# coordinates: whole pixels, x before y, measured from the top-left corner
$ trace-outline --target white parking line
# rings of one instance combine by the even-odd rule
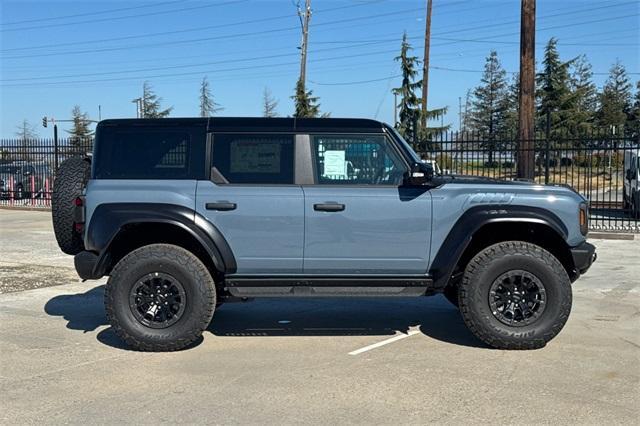
[[[405,334],[401,334],[393,337],[371,345],[366,346],[362,348],[349,352],[349,355],[358,355],[364,352],[384,346],[394,342],[411,336],[420,333],[420,330],[410,330]]]

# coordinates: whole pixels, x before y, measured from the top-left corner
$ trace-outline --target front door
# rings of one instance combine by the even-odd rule
[[[294,134],[234,134],[217,134],[213,135],[211,181],[198,181],[196,200],[196,210],[218,228],[226,239],[236,259],[238,275],[255,275],[300,274],[302,270],[302,261],[304,230],[304,212],[303,193],[301,187],[294,184]]]
[[[408,170],[408,166],[390,141],[383,135],[310,135],[311,147],[314,164],[315,184],[303,186],[305,198],[305,216],[304,273],[321,275],[380,274],[425,274],[429,261],[431,214],[431,195],[425,188],[410,188],[402,186],[404,173]]]

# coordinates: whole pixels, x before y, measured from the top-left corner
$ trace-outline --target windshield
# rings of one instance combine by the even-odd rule
[[[392,132],[394,136],[400,143],[405,152],[417,163],[421,163],[421,160],[417,154],[399,133],[394,127],[388,126],[387,125],[387,129],[388,129]]]

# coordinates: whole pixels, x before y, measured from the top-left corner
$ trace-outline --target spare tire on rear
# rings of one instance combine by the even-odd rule
[[[53,187],[52,200],[52,217],[54,232],[59,246],[62,251],[67,254],[74,255],[84,250],[82,235],[75,230],[74,223],[74,216],[75,202],[76,198],[82,195],[82,192],[90,176],[90,164],[88,160],[83,158],[71,158],[61,163],[56,173]]]

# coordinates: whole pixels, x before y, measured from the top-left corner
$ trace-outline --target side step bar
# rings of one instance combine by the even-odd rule
[[[271,277],[230,277],[225,280],[225,288],[232,296],[239,297],[386,297],[393,296],[414,297],[426,295],[428,291],[432,289],[432,280],[423,276],[410,277],[385,278],[375,277],[319,277],[297,278]]]

